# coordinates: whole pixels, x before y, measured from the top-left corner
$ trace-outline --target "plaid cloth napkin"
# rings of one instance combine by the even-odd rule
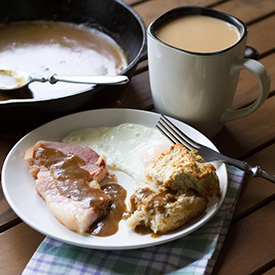
[[[186,236],[174,241],[159,245],[142,249],[124,250],[99,250],[77,247],[46,237],[35,252],[22,274],[22,275],[37,274],[50,274],[54,275],[63,274],[99,275],[112,274],[148,274],[152,275],[163,274],[210,274],[212,270],[227,232],[239,193],[244,174],[245,173],[231,166],[227,166],[229,181],[228,191],[224,202],[217,214],[207,223],[199,229]]]

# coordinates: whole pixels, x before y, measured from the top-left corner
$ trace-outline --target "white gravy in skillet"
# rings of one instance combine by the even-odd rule
[[[55,73],[62,75],[111,75],[118,74],[127,67],[127,61],[125,55],[119,45],[107,35],[95,29],[90,28],[84,25],[78,25],[70,23],[39,21],[5,24],[0,25],[0,69],[21,70],[29,73],[33,76],[42,75],[48,75]],[[82,84],[72,84],[59,82],[53,85],[48,83],[31,83],[29,87],[32,93],[31,97],[38,99],[44,99],[60,97],[66,95],[75,93],[80,90],[90,87],[90,85]],[[8,98],[2,97],[2,100]]]

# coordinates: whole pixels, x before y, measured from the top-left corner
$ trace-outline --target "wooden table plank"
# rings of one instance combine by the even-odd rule
[[[140,15],[144,16],[146,26],[161,14],[170,9],[178,6],[191,4],[210,6],[214,8],[234,15],[249,24],[249,31],[248,44],[256,48],[262,56],[260,60],[267,68],[271,76],[271,98],[267,100],[261,108],[249,117],[233,122],[227,123],[223,130],[213,140],[220,150],[231,156],[245,158],[250,155],[246,160],[253,164],[259,164],[267,170],[274,173],[275,153],[275,123],[273,118],[275,102],[275,69],[274,65],[275,55],[274,17],[275,0],[258,1],[254,0],[223,1],[215,0],[200,1],[186,0],[155,0],[151,1],[135,0],[125,0],[126,3],[133,5]],[[247,177],[243,185],[242,191],[233,216],[233,224],[230,229],[214,270],[214,274],[248,274],[258,271],[258,275],[268,270],[265,274],[274,274],[275,270],[272,266],[274,259],[274,205],[271,201],[275,186],[264,179]],[[0,234],[1,244],[1,254],[0,271],[5,270],[5,274],[19,274],[23,269],[40,242],[43,240],[44,236],[30,228],[23,222]],[[138,71],[130,83],[129,90],[121,107],[134,108],[149,110],[153,109],[146,61],[138,65]],[[251,78],[250,74],[242,74],[238,88],[239,92],[233,106],[238,108],[251,102],[256,98],[258,89],[256,80]],[[16,221],[17,217],[9,207],[0,190],[0,224]],[[1,166],[6,155],[17,139],[12,140],[0,137],[0,164]]]
[[[5,198],[2,190],[2,186],[1,185],[0,192],[0,233],[4,231],[11,226],[18,222],[18,218],[17,216],[12,210],[7,202]]]
[[[242,187],[238,202],[236,206],[235,211],[233,216],[233,220],[237,220],[246,215],[250,212],[256,209],[261,205],[275,196],[275,184],[262,178],[255,178],[251,176],[247,176],[242,186]],[[272,145],[263,150],[247,159],[246,160],[248,163],[254,166],[259,165],[265,170],[275,174],[275,169],[274,165],[275,161],[275,144]]]
[[[214,268],[213,275],[218,274],[218,275],[239,274],[237,275],[246,274],[251,274],[262,267],[263,263],[268,263],[273,261],[275,253],[275,237],[274,239],[275,226],[274,221],[275,217],[275,213],[274,209],[275,205],[275,200],[237,223],[231,226],[222,248],[216,264]]]
[[[275,273],[275,267],[272,268],[263,274],[268,275],[274,275]],[[274,264],[275,264],[275,263],[274,262]]]
[[[250,26],[248,36],[247,45],[250,45],[258,50],[260,54],[265,54],[265,53],[273,51],[275,47],[275,36],[274,32],[275,20],[275,15],[272,15],[260,21]]]
[[[186,1],[178,0],[162,0],[156,1],[152,0],[154,1],[148,1],[134,6],[134,8],[137,12],[142,18],[146,26],[147,26],[158,17],[167,11],[174,8],[185,5],[200,6],[207,6],[215,4],[218,1],[212,0],[195,0],[197,1],[189,0],[184,0]]]
[[[236,0],[232,1],[228,1],[224,2],[221,4],[215,5],[214,8],[220,11],[231,14],[248,24],[261,18],[273,13],[275,10],[275,0],[266,0],[262,1],[248,0]]]
[[[242,159],[253,153],[253,151],[256,151],[260,149],[259,147],[265,144],[274,142],[275,134],[275,124],[274,115],[275,97],[273,96],[265,101],[264,105],[252,114],[244,118],[227,123],[221,131],[216,137],[212,139],[221,152],[229,156]]]
[[[1,258],[0,265],[0,269],[1,271],[5,270],[5,275],[13,275],[21,273],[33,254],[40,243],[41,243],[45,236],[32,229],[27,225],[25,223],[21,223],[0,235],[0,244],[1,242],[0,251]]]
[[[206,1],[200,0],[195,1],[189,0],[184,1],[180,0],[166,0],[156,1],[152,0],[154,1],[141,2],[137,5],[134,6],[134,8],[142,17],[144,21],[146,26],[147,26],[154,20],[162,14],[171,9],[181,6],[187,5],[209,7],[235,16],[243,21],[248,24],[255,21],[267,16],[271,14],[275,11],[275,0],[256,1],[252,0],[248,1],[247,0],[229,1],[222,2],[222,4],[216,4],[220,1],[204,0]]]

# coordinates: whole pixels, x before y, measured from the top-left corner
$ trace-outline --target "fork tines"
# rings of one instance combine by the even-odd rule
[[[191,139],[187,136],[176,126],[169,120],[163,115],[162,114],[159,120],[156,125],[157,129],[159,129],[162,134],[163,134],[173,142],[174,144],[179,143],[183,144],[184,145],[190,150],[196,150],[200,147],[198,143]]]

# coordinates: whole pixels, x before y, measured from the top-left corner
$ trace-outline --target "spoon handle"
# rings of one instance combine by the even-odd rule
[[[52,84],[54,84],[59,81],[71,83],[88,84],[93,84],[112,85],[119,85],[127,83],[129,80],[127,76],[121,75],[116,75],[110,76],[106,75],[100,76],[59,76],[55,74],[51,74],[47,80]]]

